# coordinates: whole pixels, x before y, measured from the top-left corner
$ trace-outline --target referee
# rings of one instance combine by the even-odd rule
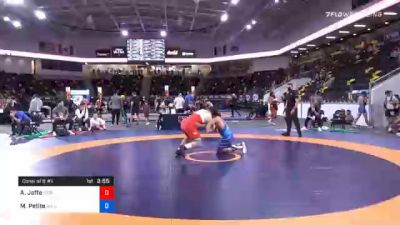
[[[285,101],[286,102],[285,107],[285,119],[287,127],[287,131],[281,135],[285,136],[290,136],[291,129],[292,125],[292,120],[294,123],[299,137],[303,137],[300,129],[300,125],[298,117],[298,104],[300,100],[299,101],[298,93],[293,88],[293,84],[289,82],[288,86],[288,90]]]

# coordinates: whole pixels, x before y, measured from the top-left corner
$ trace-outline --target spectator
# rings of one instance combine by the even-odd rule
[[[235,93],[232,93],[230,101],[231,115],[231,117],[234,117],[234,112],[236,112],[239,116],[240,118],[241,116],[241,115],[239,111],[238,112],[237,103],[238,99]]]
[[[252,97],[252,102],[253,102],[257,103],[259,100],[259,95],[256,93],[254,93]]]
[[[75,122],[79,125],[80,129],[85,130],[89,127],[90,124],[88,123],[90,122],[88,110],[87,105],[83,102],[81,102],[80,107],[76,109],[75,114]]]
[[[352,114],[351,110],[346,110],[345,118],[345,122],[348,124],[352,124],[354,120],[354,118]]]
[[[63,131],[67,131],[66,125],[68,122],[69,126],[69,129],[67,130],[72,130],[73,123],[72,119],[68,116],[68,109],[64,106],[64,102],[60,101],[58,104],[53,110],[53,122],[52,126],[53,132],[54,133],[58,136],[65,136],[66,132]]]
[[[143,112],[145,119],[146,122],[145,125],[150,125],[149,118],[150,110],[150,106],[147,100],[144,100],[143,107]]]
[[[184,109],[185,99],[183,98],[181,93],[178,93],[180,94],[176,97],[175,98],[173,102],[175,108],[177,113],[183,113],[184,111]]]
[[[132,124],[136,119],[136,125],[139,125],[139,121],[140,107],[140,98],[137,94],[136,92],[132,92],[132,95],[130,99],[131,104],[130,105],[131,114],[131,118]]]
[[[131,101],[130,101],[129,97],[125,97],[124,95],[121,95],[122,107],[122,117],[124,121],[123,122],[125,123],[126,127],[130,127],[131,123],[131,119],[130,108]]]
[[[388,132],[392,132],[392,130],[391,130],[393,122],[396,120],[397,116],[397,111],[399,103],[396,97],[393,96],[393,92],[391,91],[386,91],[385,94],[386,95],[385,97],[384,104],[385,116],[387,120],[387,130]]]
[[[195,101],[195,99],[193,93],[188,92],[187,95],[186,95],[184,100],[185,100],[186,107],[190,107],[194,105]]]
[[[99,113],[94,113],[92,118],[90,119],[90,123],[89,130],[93,132],[93,131],[98,130],[106,130],[106,126],[105,121],[101,118]]]
[[[111,110],[112,118],[112,125],[110,126],[114,126],[115,122],[118,127],[119,124],[120,114],[122,106],[121,98],[118,95],[118,91],[115,91],[113,96],[111,97],[109,105]]]
[[[43,103],[41,99],[35,94],[32,99],[30,103],[29,110],[27,111],[31,114],[34,113],[38,113],[41,112],[41,108],[43,107]]]
[[[70,94],[69,96],[68,94],[67,97],[65,101],[64,100],[64,105],[67,109],[68,111],[68,115],[71,120],[73,116],[74,117],[76,109],[77,109],[77,106],[76,105],[71,98]]]
[[[22,111],[18,111],[14,108],[12,108],[10,112],[11,124],[12,133],[11,135],[13,136],[17,134],[20,135],[22,135],[25,130],[26,126],[29,126],[31,119],[26,113]]]
[[[269,95],[268,101],[270,112],[270,116],[269,123],[273,125],[275,125],[275,123],[273,121],[277,118],[278,106],[279,102],[277,98],[276,97],[275,93],[272,90]]]

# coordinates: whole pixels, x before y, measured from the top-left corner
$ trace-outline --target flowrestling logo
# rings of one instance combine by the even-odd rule
[[[326,17],[340,18],[344,18],[352,15],[355,13],[351,11],[345,12],[347,11],[327,11],[329,12],[325,12]],[[368,16],[369,17],[382,17],[383,15],[383,13],[381,12],[377,12]]]

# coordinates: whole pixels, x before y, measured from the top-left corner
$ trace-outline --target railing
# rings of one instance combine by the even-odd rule
[[[396,68],[398,69],[393,70],[390,72],[381,77],[374,82],[370,83],[370,89],[371,89],[378,84],[381,83],[395,75],[399,74],[400,72],[400,67]]]

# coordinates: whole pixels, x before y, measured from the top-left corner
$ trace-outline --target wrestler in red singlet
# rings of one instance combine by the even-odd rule
[[[188,118],[184,119],[181,123],[181,129],[186,136],[182,141],[176,153],[179,155],[184,155],[184,150],[186,150],[190,149],[199,145],[201,140],[201,136],[199,131],[199,127],[204,127],[212,120],[212,116],[209,110],[202,109],[192,113]]]

